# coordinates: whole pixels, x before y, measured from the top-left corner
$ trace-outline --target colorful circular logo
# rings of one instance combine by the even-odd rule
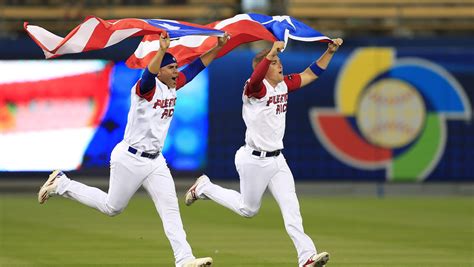
[[[328,151],[340,160],[354,167],[367,170],[386,169],[386,178],[395,181],[417,181],[425,179],[435,168],[444,151],[447,136],[446,119],[471,120],[471,108],[464,90],[454,77],[441,67],[429,61],[418,58],[396,58],[394,48],[362,48],[354,51],[340,72],[335,89],[336,108],[311,108],[310,113],[310,120],[317,136]]]

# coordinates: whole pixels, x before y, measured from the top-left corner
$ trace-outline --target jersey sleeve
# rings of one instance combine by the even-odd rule
[[[288,88],[288,91],[291,92],[295,91],[300,88],[301,88],[301,78],[300,74],[290,74],[284,76],[284,81],[286,84]]]
[[[156,84],[150,91],[146,92],[148,93],[142,94],[140,89],[141,83],[141,78],[135,85],[135,92],[139,97],[143,98],[149,102],[152,100],[156,89]]]
[[[201,71],[205,69],[205,66],[202,61],[201,58],[197,58],[179,73],[178,79],[177,82],[177,90],[195,78]]]
[[[156,86],[156,82],[155,80],[156,74],[153,74],[149,72],[148,68],[145,68],[145,69],[142,74],[136,85],[136,94],[142,98],[144,98],[148,101],[149,101],[153,98]]]
[[[187,84],[187,79],[184,73],[180,72],[179,71],[178,75],[176,83],[177,82],[176,88],[177,90],[181,88],[185,85]]]
[[[266,94],[266,88],[263,83],[263,80],[267,72],[270,65],[271,61],[266,58],[264,58],[255,68],[250,78],[246,84],[245,85],[245,95],[249,97],[254,97],[259,99],[265,96]]]

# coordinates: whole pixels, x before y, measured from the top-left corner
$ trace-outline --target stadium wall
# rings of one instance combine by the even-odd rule
[[[474,181],[469,169],[474,162],[474,149],[472,117],[472,100],[474,96],[474,38],[459,39],[455,42],[445,39],[402,39],[360,38],[346,41],[344,47],[335,56],[329,68],[319,80],[290,95],[287,105],[287,119],[284,154],[297,180],[318,181],[396,181],[405,182],[428,181]],[[196,141],[187,143],[174,137],[173,144],[187,144],[176,148],[186,154],[187,158],[176,160],[179,155],[172,149],[165,152],[172,169],[179,174],[207,172],[212,177],[223,179],[237,179],[234,163],[234,152],[244,143],[245,129],[241,114],[241,97],[243,84],[251,72],[251,61],[255,52],[247,48],[237,50],[214,62],[197,87],[209,87],[200,97],[204,97],[208,105],[197,109],[196,95],[191,93],[189,100],[180,99],[190,108],[208,116],[207,124],[202,122]],[[105,50],[63,57],[67,59],[102,59],[115,61],[105,65],[109,66],[110,80],[108,99],[118,99],[108,103],[101,121],[96,122],[97,127],[77,168],[77,172],[89,172],[108,173],[108,157],[115,143],[119,141],[125,126],[128,87],[140,72],[127,70],[120,62],[133,52],[138,40],[130,40]],[[324,51],[325,44],[305,44],[293,42],[281,57],[287,73],[300,72]],[[0,59],[8,60],[29,59],[42,59],[42,53],[30,39],[0,40]],[[369,93],[385,87],[393,87],[394,82],[401,87],[402,96],[381,95],[372,103]],[[377,124],[386,132],[378,137],[364,129],[364,124]],[[2,148],[0,157],[7,158],[12,154]],[[406,95],[414,95],[414,101],[405,101]],[[32,148],[19,146],[18,151],[28,151]],[[401,122],[408,122],[405,128],[396,126]],[[5,137],[8,133],[3,126],[0,133]],[[182,140],[191,140],[187,131]],[[188,126],[195,129],[199,128],[191,121]],[[388,97],[393,99],[388,102],[378,103]],[[10,175],[12,171],[4,171],[1,176]],[[397,127],[406,130],[397,134]],[[376,116],[388,112],[388,117]],[[413,110],[409,114],[403,110]],[[393,140],[400,141],[394,145]],[[406,127],[414,127],[410,131]]]

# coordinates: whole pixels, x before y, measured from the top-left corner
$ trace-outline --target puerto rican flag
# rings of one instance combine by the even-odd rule
[[[318,42],[332,42],[331,39],[294,18],[287,16],[270,16],[258,14],[240,14],[228,19],[214,22],[205,26],[211,28],[229,33],[231,38],[219,52],[217,57],[223,56],[238,46],[242,44],[260,40],[275,41],[285,41],[285,47],[289,39],[308,42],[320,41]],[[204,53],[209,50],[217,44],[217,38],[206,36],[185,36],[179,39],[171,41],[170,47],[168,51],[175,56],[180,66],[187,64]],[[159,47],[159,35],[146,35],[134,53],[126,62],[127,66],[131,68],[145,68],[151,60]]]
[[[153,19],[142,19],[130,18],[115,20],[105,20],[92,16],[87,18],[64,38],[56,35],[48,31],[41,27],[24,23],[24,28],[30,36],[40,47],[43,51],[46,58],[52,58],[67,54],[78,53],[94,50],[102,49],[113,45],[129,37],[153,34],[160,34],[167,31],[171,39],[192,35],[223,36],[224,32],[219,30],[209,28],[199,25],[181,21]]]
[[[56,35],[38,26],[32,25],[25,22],[24,27],[33,40],[38,44],[43,51],[46,58],[54,58],[66,54],[78,53],[106,48],[130,37],[137,36],[145,36],[132,56],[127,61],[127,65],[132,68],[145,68],[153,57],[159,47],[159,35],[166,30],[172,40],[169,50],[176,58],[180,66],[187,64],[216,45],[218,39],[211,36],[223,36],[224,32],[228,32],[231,38],[219,52],[217,57],[221,57],[242,44],[260,40],[265,40],[273,42],[279,40],[285,42],[285,46],[289,39],[308,42],[318,41],[323,42],[333,42],[329,38],[296,19],[289,16],[270,16],[258,14],[240,14],[228,19],[214,22],[204,26],[181,21],[150,19],[141,19],[131,18],[115,20],[103,20],[97,17],[89,17],[74,29],[64,38]]]

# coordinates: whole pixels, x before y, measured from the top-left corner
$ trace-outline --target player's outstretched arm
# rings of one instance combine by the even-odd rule
[[[168,33],[162,33],[160,37],[160,47],[155,55],[147,67],[150,72],[154,74],[158,74],[158,71],[159,73],[161,67],[161,63],[166,52],[170,45],[170,39]]]
[[[284,46],[284,42],[280,41],[276,41],[278,42],[274,42],[272,48],[260,62],[254,66],[254,70],[250,77],[249,81],[245,86],[245,92],[247,96],[255,97],[260,99],[265,96],[266,92],[266,88],[263,83],[266,74],[272,62],[275,64],[279,53],[283,50]],[[260,53],[265,53],[269,50],[265,50]]]
[[[300,74],[301,78],[301,87],[302,87],[312,82],[317,79],[328,66],[334,54],[338,49],[342,45],[343,41],[341,38],[332,39],[333,43],[328,43],[328,47],[324,54],[315,62],[314,62]]]
[[[218,41],[215,47],[208,51],[202,55],[200,57],[203,64],[203,65],[207,67],[210,63],[214,60],[218,53],[227,42],[230,37],[228,33],[225,33],[224,36],[220,37],[218,37]]]
[[[281,51],[283,50],[284,46],[285,45],[283,41],[277,41],[275,42],[274,42],[270,51],[267,55],[266,58],[270,61],[276,60],[276,58]]]
[[[160,37],[160,48],[155,55],[147,67],[142,74],[139,84],[139,90],[138,95],[150,101],[153,95],[153,89],[156,87],[155,78],[158,73],[160,69],[161,63],[166,52],[170,44],[170,40],[167,33],[162,33]]]

